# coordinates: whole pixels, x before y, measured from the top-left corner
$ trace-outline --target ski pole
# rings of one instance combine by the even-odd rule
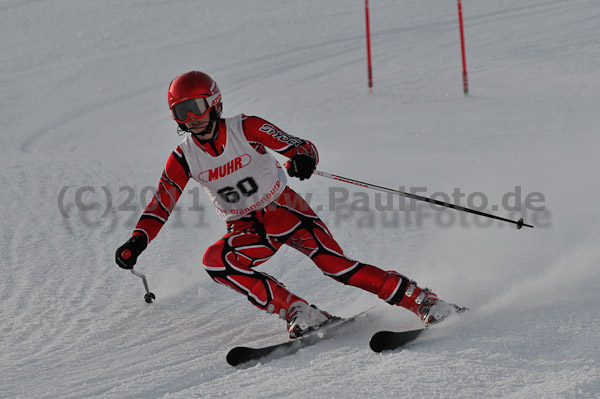
[[[464,94],[466,97],[469,93],[468,84],[468,78],[466,60],[465,46],[464,31],[463,23],[462,6],[461,0],[457,0],[458,8],[459,25],[461,45],[461,49],[463,72],[463,88]]]
[[[150,303],[152,303],[155,298],[155,297],[154,293],[150,292],[147,282],[146,277],[144,274],[136,271],[132,268],[133,269],[130,269],[133,274],[141,278],[143,282],[146,292],[145,296],[144,297],[145,302]]]
[[[515,224],[517,229],[520,229],[524,226],[532,228],[535,226],[523,223],[523,218],[520,218],[516,221],[497,216],[449,203],[418,195],[384,187],[340,176],[317,170],[315,170],[314,174],[331,179],[351,184],[362,187],[393,194],[413,199],[422,201],[449,208],[461,211],[502,221]]]

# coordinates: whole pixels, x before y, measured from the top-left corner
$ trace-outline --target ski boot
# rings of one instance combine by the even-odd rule
[[[438,298],[433,293],[434,299],[429,295],[433,294],[428,292],[428,296],[422,304],[419,310],[421,319],[426,327],[431,324],[439,323],[452,314],[457,313],[462,313],[468,309],[457,305],[448,303]]]
[[[437,295],[427,288],[419,288],[415,282],[411,280],[407,288],[403,298],[397,305],[405,308],[411,311],[420,317],[426,327],[431,324],[435,324],[442,321],[452,314],[457,313],[461,313],[467,310],[467,308],[448,303],[438,298]]]
[[[331,315],[324,311],[319,310],[316,306],[312,305],[309,306],[306,302],[299,300],[291,304],[287,311],[285,318],[289,335],[291,339],[300,337],[339,318]]]

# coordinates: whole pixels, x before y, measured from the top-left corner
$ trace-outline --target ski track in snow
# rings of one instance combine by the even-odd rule
[[[600,80],[600,11],[596,0],[463,2],[471,94],[462,97],[456,2],[381,1],[370,4],[375,86],[373,95],[367,95],[363,5],[344,1],[279,3],[272,0],[215,2],[105,1],[55,2],[24,1],[0,4],[3,57],[0,62],[2,158],[2,253],[0,287],[0,398],[287,398],[326,397],[597,398],[600,391],[598,305],[598,172]],[[472,218],[423,208],[410,212],[375,212],[376,194],[316,177],[289,185],[310,199],[347,253],[359,260],[404,273],[448,300],[471,308],[471,312],[449,321],[401,352],[373,354],[367,340],[378,329],[409,329],[420,325],[413,315],[386,305],[373,296],[328,279],[301,254],[285,247],[260,269],[282,280],[291,290],[335,314],[347,316],[377,305],[353,330],[280,359],[231,368],[224,359],[231,346],[280,342],[287,338],[283,321],[258,311],[237,294],[213,283],[201,268],[202,253],[225,232],[207,199],[190,181],[177,211],[139,261],[138,269],[146,274],[157,301],[146,305],[142,281],[114,264],[114,250],[128,238],[170,152],[180,141],[166,107],[166,89],[171,78],[193,68],[213,74],[223,91],[224,115],[255,114],[317,144],[321,158],[319,169],[386,186],[426,187],[426,193],[485,192],[490,208],[518,186],[522,193],[543,193],[545,210],[523,209],[522,215],[537,228],[518,231],[495,222],[481,229]],[[330,211],[332,189],[347,190],[349,200]],[[350,213],[349,204],[369,200],[368,211]],[[500,206],[498,215],[510,214]]]

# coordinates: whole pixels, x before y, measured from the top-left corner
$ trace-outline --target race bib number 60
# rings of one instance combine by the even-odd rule
[[[247,178],[240,180],[234,187],[230,186],[225,187],[216,192],[227,202],[230,203],[236,203],[240,201],[243,196],[248,197],[254,194],[258,191],[258,185],[255,180],[251,177],[247,177]]]

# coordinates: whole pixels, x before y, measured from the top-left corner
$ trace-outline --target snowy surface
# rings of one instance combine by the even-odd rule
[[[0,66],[1,187],[0,350],[0,398],[377,398],[420,397],[467,398],[597,398],[600,392],[598,274],[600,107],[600,8],[597,0],[545,1],[463,1],[471,95],[463,96],[456,1],[379,0],[370,2],[375,91],[367,93],[363,1],[274,1],[53,0],[0,2],[1,61]],[[450,196],[458,188],[464,205],[479,206],[485,195],[486,211],[512,218],[523,217],[537,227],[518,231],[511,226],[424,207],[401,211],[396,198],[393,211],[377,211],[375,193],[317,177],[306,182],[292,181],[291,186],[309,198],[347,253],[358,259],[405,273],[449,301],[470,307],[472,312],[448,322],[418,344],[398,353],[372,354],[366,342],[375,330],[412,328],[420,323],[412,314],[389,306],[369,294],[328,279],[303,255],[285,248],[260,269],[279,278],[294,292],[341,317],[377,305],[350,333],[302,350],[293,356],[236,369],[225,364],[226,350],[239,344],[280,342],[287,338],[283,321],[254,309],[242,296],[212,282],[201,268],[202,252],[224,234],[224,227],[197,186],[189,184],[180,207],[135,267],[146,275],[157,302],[147,305],[141,280],[114,265],[114,252],[129,236],[157,181],[168,156],[180,141],[166,106],[166,91],[171,78],[190,69],[201,69],[216,78],[223,92],[225,115],[256,114],[318,145],[322,170],[386,186],[420,190],[420,194]],[[331,193],[348,193],[348,199],[332,207]]]

